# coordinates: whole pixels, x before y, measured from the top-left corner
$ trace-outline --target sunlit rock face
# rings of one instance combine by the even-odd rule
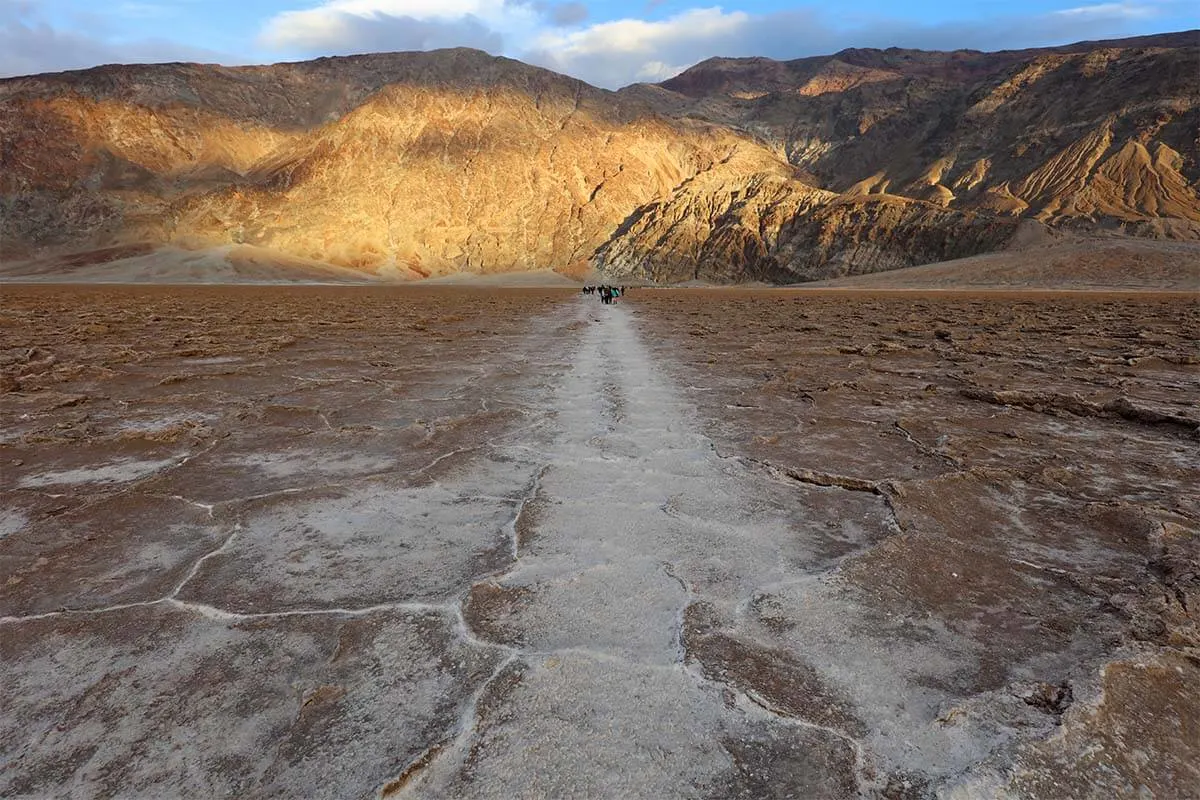
[[[659,86],[639,85],[612,93],[548,71],[471,50],[381,54],[239,69],[185,64],[110,67],[0,81],[0,260],[57,269],[64,254],[82,262],[110,260],[116,249],[254,247],[296,263],[347,268],[363,278],[410,279],[457,273],[544,269],[658,280],[797,281],[884,270],[993,251],[1009,243],[1022,217],[1052,227],[1184,238],[1200,237],[1194,68],[1200,49],[1186,33],[1006,54],[856,50],[795,61],[714,58]]]

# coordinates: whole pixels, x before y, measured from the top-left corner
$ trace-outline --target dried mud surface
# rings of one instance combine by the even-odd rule
[[[567,291],[443,288],[10,286],[0,306],[3,431],[0,448],[0,792],[5,797],[217,796],[394,797],[1194,797],[1200,782],[1200,530],[1197,348],[1200,314],[1194,295],[951,295],[641,290],[612,308]]]
[[[510,291],[501,296],[466,290],[5,287],[2,317],[4,388],[0,536],[0,794],[6,797],[97,796],[358,796],[384,784],[427,747],[496,667],[497,653],[464,640],[455,599],[465,585],[509,563],[509,523],[534,468],[497,450],[502,437],[519,437],[528,417],[510,389],[528,381],[522,341],[530,320],[563,296],[539,291]],[[487,493],[460,478],[470,470],[487,476]]]
[[[636,303],[647,339],[698,411],[718,453],[758,470],[764,479],[849,497],[873,497],[893,515],[891,535],[834,553],[819,581],[763,591],[731,620],[697,624],[688,654],[766,696],[784,689],[789,697],[824,698],[830,685],[842,688],[864,718],[866,751],[890,752],[885,736],[908,736],[883,795],[920,796],[957,787],[968,795],[1050,797],[1198,797],[1200,752],[1200,502],[1200,305],[1195,294],[867,293],[678,291],[639,293]],[[925,752],[926,766],[914,769],[911,758],[933,729],[940,747],[969,745],[974,755],[947,769],[967,752]],[[833,721],[845,705],[824,699],[819,713]],[[741,642],[739,667],[730,667],[730,640]],[[838,619],[822,619],[832,601],[845,604]],[[791,690],[812,675],[825,676],[817,687]],[[799,671],[787,664],[799,655],[810,659]]]

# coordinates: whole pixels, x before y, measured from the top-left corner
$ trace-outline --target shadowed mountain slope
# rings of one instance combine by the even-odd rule
[[[1082,221],[1119,227],[1165,219],[1185,221],[1180,227],[1195,234],[1200,216],[1195,187],[1200,174],[1195,133],[1200,127],[1200,31],[1119,41],[1086,43],[1062,48],[994,53],[850,50],[832,56],[777,63],[766,59],[710,59],[658,87],[676,96],[675,113],[701,116],[755,133],[819,186],[842,194],[893,193],[952,207],[1031,215],[1052,223]]]

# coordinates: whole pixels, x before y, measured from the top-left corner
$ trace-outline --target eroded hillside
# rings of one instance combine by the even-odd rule
[[[179,64],[113,67],[0,81],[0,255],[7,275],[53,271],[53,259],[167,246],[202,249],[249,245],[290,258],[336,265],[375,278],[409,279],[454,273],[547,269],[659,280],[796,281],[872,272],[994,251],[1009,242],[1023,218],[1054,228],[1188,239],[1200,237],[1197,144],[1200,110],[1195,79],[1200,49],[1194,33],[1035,51],[997,53],[858,50],[789,62],[714,58],[663,84],[608,92],[548,71],[470,50],[383,54],[244,68]]]
[[[1162,230],[1168,223],[1195,236],[1200,218],[1195,185],[1200,176],[1196,132],[1200,127],[1200,34],[1192,32],[1050,49],[998,53],[847,50],[833,56],[778,62],[762,59],[711,59],[654,89],[676,112],[704,116],[758,134],[818,186],[844,194],[892,193],[955,208],[1027,215],[1052,223],[1088,221],[1107,226],[1138,225]],[[625,90],[645,97],[645,86]]]

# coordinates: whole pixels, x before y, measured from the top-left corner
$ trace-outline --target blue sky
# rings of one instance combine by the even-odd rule
[[[859,0],[837,4],[762,0],[733,0],[719,4],[696,0],[628,0],[619,3],[582,0],[106,0],[0,0],[0,75],[7,76],[92,66],[103,63],[181,60],[238,64],[297,60],[324,55],[469,46],[545,66],[612,89],[636,81],[659,81],[707,57],[760,55],[783,59],[833,52],[846,47],[888,47],[1007,49],[1198,28],[1200,20],[1197,3],[1177,0],[1122,0],[1114,3],[1079,0],[992,0],[961,2]]]

